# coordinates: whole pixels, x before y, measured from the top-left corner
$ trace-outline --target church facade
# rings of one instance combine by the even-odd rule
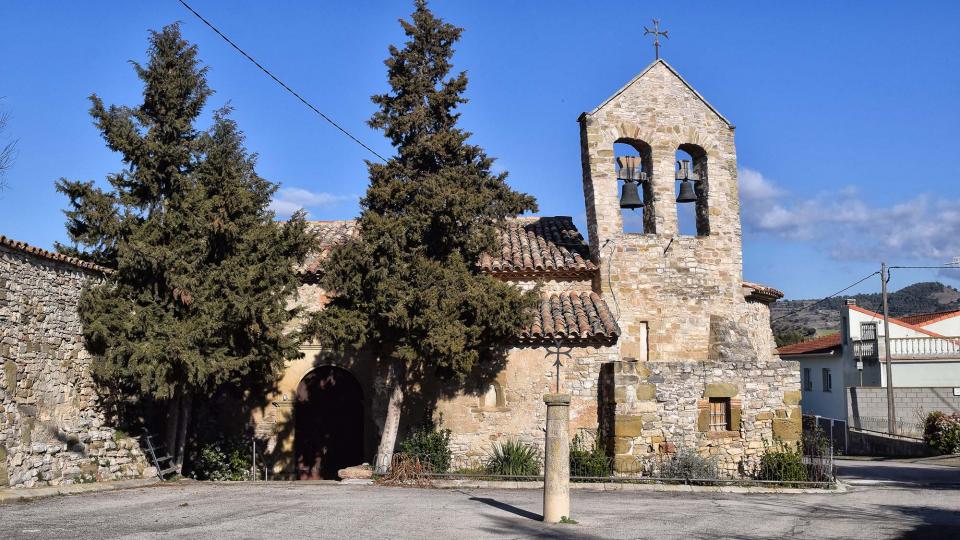
[[[628,470],[686,447],[714,457],[730,475],[750,474],[766,447],[776,440],[796,441],[800,434],[800,381],[797,363],[779,360],[770,328],[768,304],[783,296],[778,290],[743,281],[740,219],[734,127],[667,63],[659,58],[604,102],[579,118],[587,239],[568,217],[523,217],[508,221],[500,231],[501,252],[483,255],[479,270],[526,289],[540,284],[541,306],[529,326],[519,333],[495,381],[440,398],[428,412],[441,427],[450,429],[454,463],[475,463],[497,442],[517,439],[542,448],[546,409],[541,396],[558,390],[571,394],[571,433],[598,438],[619,469]],[[386,408],[385,376],[363,352],[348,358],[327,353],[320,344],[306,344],[303,358],[289,363],[275,393],[256,421],[257,434],[268,441],[276,475],[304,478],[334,477],[337,468],[373,461]],[[304,267],[298,303],[308,309],[322,309],[328,295],[316,283],[316,271],[330,247],[357,232],[353,221],[313,222],[322,247]],[[632,188],[643,204],[622,202]],[[554,365],[557,347],[566,352],[558,369]],[[691,231],[680,230],[682,217],[691,218]],[[691,162],[676,167],[678,150]]]

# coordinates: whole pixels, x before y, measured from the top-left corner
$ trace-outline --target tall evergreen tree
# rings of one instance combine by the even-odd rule
[[[122,155],[128,169],[107,178],[113,190],[105,191],[88,182],[60,180],[56,187],[70,198],[67,229],[74,246],[59,246],[60,250],[114,269],[104,284],[83,292],[80,308],[87,348],[96,355],[92,367],[94,375],[117,391],[151,398],[168,404],[166,435],[177,466],[182,468],[193,398],[211,395],[225,384],[240,385],[273,380],[284,360],[298,356],[296,338],[282,331],[292,315],[286,308],[286,301],[296,290],[295,264],[302,262],[312,242],[300,213],[284,225],[276,223],[268,206],[276,186],[255,174],[255,159],[243,147],[243,137],[225,109],[215,112],[213,128],[204,133],[193,127],[209,94],[204,68],[198,61],[196,47],[183,40],[176,24],[151,34],[148,65],[133,64],[144,86],[142,106],[105,108],[100,99],[92,95],[92,115],[108,146]]]
[[[479,146],[468,144],[469,133],[457,127],[459,105],[465,103],[466,73],[449,77],[454,45],[463,30],[436,18],[423,0],[417,0],[411,22],[399,21],[409,39],[401,50],[391,45],[386,63],[391,92],[371,98],[380,107],[368,123],[386,134],[397,151],[387,163],[368,163],[370,185],[362,202],[358,237],[334,250],[325,262],[324,286],[335,293],[331,303],[312,320],[311,332],[325,345],[341,350],[364,347],[372,350],[388,372],[389,398],[388,409],[378,451],[378,468],[383,469],[394,449],[405,394],[429,376],[462,384],[483,363],[502,353],[502,346],[523,325],[536,297],[478,272],[477,262],[482,252],[495,248],[496,226],[507,217],[537,209],[533,197],[513,191],[506,183],[506,174],[491,172],[492,161]]]

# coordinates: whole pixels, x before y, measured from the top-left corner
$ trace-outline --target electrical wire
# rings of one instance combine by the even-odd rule
[[[281,80],[241,48],[205,18],[201,15],[183,0],[177,1],[236,50],[272,79],[288,92],[317,114],[323,119],[372,154],[384,162],[388,160],[382,156],[360,140],[331,118],[322,112]]]
[[[828,300],[837,296],[872,277],[879,274],[879,271],[875,271],[850,285],[812,304],[803,307],[771,320],[772,323],[791,316],[802,311],[812,308]]]

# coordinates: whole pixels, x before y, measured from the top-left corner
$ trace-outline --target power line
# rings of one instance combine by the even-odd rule
[[[879,274],[879,271],[875,271],[852,284],[812,304],[808,305],[776,318],[771,320],[772,323],[800,312],[814,307],[828,300],[841,294],[872,277]]]
[[[318,109],[267,69],[224,34],[183,0],[177,0],[182,5],[236,50],[277,83],[283,88],[290,93],[327,122],[382,161],[387,162],[387,160],[382,156],[349,132],[335,121]]]

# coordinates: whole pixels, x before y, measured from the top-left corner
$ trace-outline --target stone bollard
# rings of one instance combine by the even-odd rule
[[[543,521],[549,523],[559,523],[562,517],[570,517],[569,486],[570,469],[569,464],[569,414],[570,394],[546,394],[543,399],[547,406],[544,465],[544,488]]]

